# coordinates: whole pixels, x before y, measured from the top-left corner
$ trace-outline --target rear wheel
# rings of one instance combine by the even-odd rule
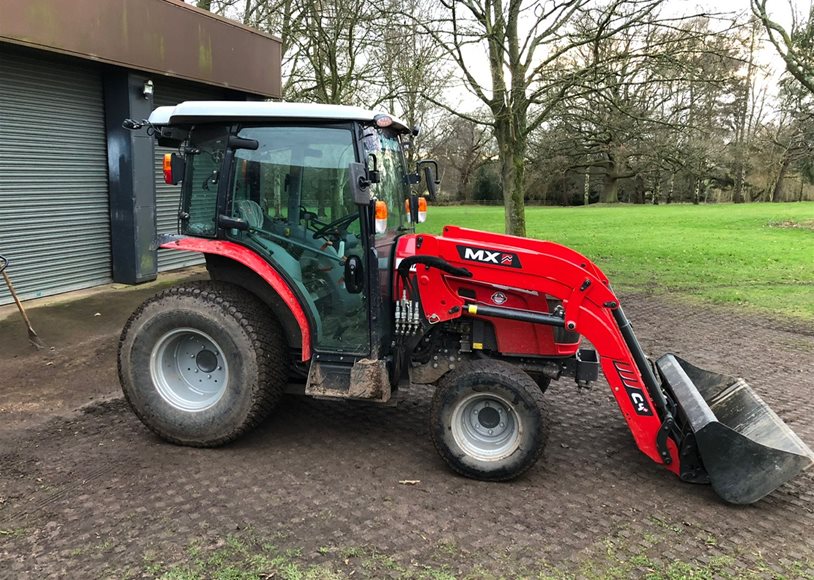
[[[255,296],[238,287],[224,283],[202,282],[171,288],[146,301],[131,317],[123,331],[119,347],[119,374],[125,398],[142,422],[164,439],[176,443],[195,446],[216,446],[232,440],[252,428],[265,418],[279,399],[286,377],[284,341],[280,327],[270,310]]]
[[[497,481],[512,479],[526,471],[535,463],[542,452],[545,441],[544,423],[541,410],[541,393],[539,388],[527,374],[510,364],[498,361],[475,361],[445,376],[434,395],[431,414],[431,430],[433,441],[440,455],[452,469],[466,476],[482,480]]]

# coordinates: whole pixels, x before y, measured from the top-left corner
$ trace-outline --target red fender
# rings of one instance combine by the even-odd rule
[[[311,336],[309,323],[305,313],[298,299],[284,278],[270,265],[254,251],[241,245],[232,242],[192,237],[182,237],[161,244],[160,247],[164,249],[190,251],[227,257],[246,266],[265,280],[279,295],[292,313],[301,330],[302,340],[302,360],[307,362],[311,357]]]

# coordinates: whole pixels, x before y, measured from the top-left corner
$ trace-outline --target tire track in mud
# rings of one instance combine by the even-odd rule
[[[95,482],[109,474],[120,473],[127,477],[131,471],[139,469],[139,463],[133,461],[133,457],[123,454],[113,446],[103,447],[103,441],[99,441],[100,435],[104,437],[121,425],[121,420],[129,418],[124,400],[120,398],[95,402],[82,408],[72,417],[56,416],[40,427],[33,427],[17,433],[16,437],[5,442],[10,446],[19,446],[20,450],[0,456],[0,483],[6,483],[10,490],[20,486],[14,483],[15,476],[59,489],[49,493],[37,488],[23,491],[21,496],[38,498],[23,505],[9,506],[7,513],[0,512],[0,527],[21,523],[25,520],[34,521],[50,506],[76,495],[78,491],[87,486],[89,491],[97,488]],[[105,449],[101,455],[93,452],[100,448]],[[30,442],[36,442],[32,450]],[[132,424],[138,423],[133,419]]]
[[[93,482],[108,473],[127,463],[123,462],[114,462],[86,473],[81,479],[77,479],[62,486],[59,490],[33,502],[28,503],[10,512],[4,516],[0,516],[0,527],[18,523],[28,517],[37,515],[51,505],[65,498],[82,487]]]

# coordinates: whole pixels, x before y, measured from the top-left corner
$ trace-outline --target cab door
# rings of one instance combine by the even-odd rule
[[[372,297],[375,303],[371,306],[378,314],[378,320],[373,332],[374,349],[383,354],[389,351],[393,331],[394,299],[392,295],[395,245],[398,238],[405,233],[412,230],[405,212],[405,201],[409,196],[408,176],[399,133],[392,129],[373,126],[361,127],[361,149],[369,172],[375,170],[378,178],[370,187],[370,193],[376,201],[383,202],[387,210],[386,223],[379,223],[379,229],[371,233],[370,241],[371,251],[370,268],[377,273],[371,284],[376,290],[376,295]]]
[[[363,210],[353,202],[347,176],[349,166],[356,158],[352,128],[350,124],[326,126],[288,125],[240,128],[236,136],[257,141],[258,149],[237,149],[235,153],[226,210],[231,216],[247,222],[248,230],[228,230],[227,237],[254,249],[280,271],[300,298],[311,319],[316,351],[364,356],[370,353],[369,299],[367,290],[351,293],[344,282],[345,263],[349,256],[365,256],[361,224]]]

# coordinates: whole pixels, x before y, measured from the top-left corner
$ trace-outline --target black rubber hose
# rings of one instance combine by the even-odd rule
[[[398,271],[403,274],[409,271],[410,267],[414,264],[422,264],[429,267],[434,267],[455,276],[470,278],[473,276],[471,272],[465,268],[455,267],[442,258],[434,256],[418,255],[411,256],[402,260],[398,267]]]

